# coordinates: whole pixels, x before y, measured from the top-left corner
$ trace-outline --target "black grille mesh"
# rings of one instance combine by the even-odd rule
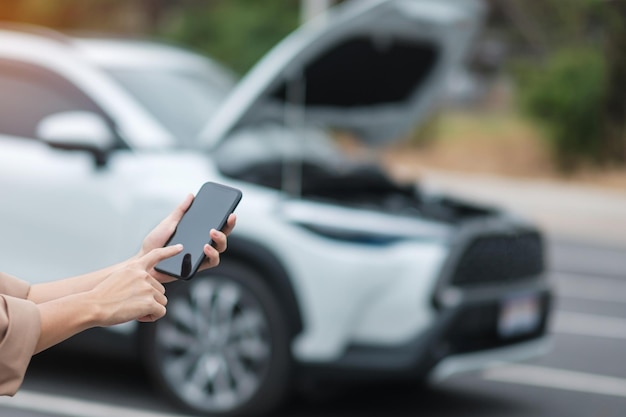
[[[544,253],[543,244],[540,234],[532,232],[512,235],[492,235],[478,237],[470,243],[462,255],[452,276],[451,284],[461,286],[499,282],[509,282],[539,274],[544,270]]]

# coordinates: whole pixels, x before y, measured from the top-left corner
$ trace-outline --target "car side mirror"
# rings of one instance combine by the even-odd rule
[[[53,114],[42,119],[37,126],[37,136],[51,147],[59,149],[90,152],[93,156],[97,167],[101,167],[106,164],[108,153],[112,148],[115,142],[115,135],[102,117],[94,113],[82,111],[73,111]]]

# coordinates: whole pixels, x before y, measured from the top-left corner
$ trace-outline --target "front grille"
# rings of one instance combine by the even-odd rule
[[[451,279],[451,284],[459,286],[468,286],[489,283],[498,283],[509,282],[540,274],[544,269],[544,251],[541,236],[534,231],[521,234],[507,235],[501,234],[476,237],[467,247],[461,256]]]

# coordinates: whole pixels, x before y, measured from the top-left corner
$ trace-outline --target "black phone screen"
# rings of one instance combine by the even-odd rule
[[[190,279],[196,272],[205,257],[203,248],[206,243],[211,244],[210,232],[212,228],[220,230],[224,227],[228,217],[235,209],[241,198],[241,191],[234,188],[211,182],[207,182],[201,188],[196,195],[192,203],[180,221],[174,233],[165,246],[182,244],[184,248],[182,252],[157,264],[154,269],[180,279]]]

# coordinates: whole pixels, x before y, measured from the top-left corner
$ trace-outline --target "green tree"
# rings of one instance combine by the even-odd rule
[[[606,72],[604,59],[599,51],[586,47],[573,47],[561,49],[555,53],[538,69],[534,67],[520,78],[519,96],[522,108],[544,127],[557,161],[562,169],[567,171],[572,170],[582,163],[590,161],[596,163],[602,162],[602,138],[604,134],[603,117],[603,109],[606,92]]]
[[[185,46],[218,59],[242,75],[273,46],[299,25],[301,1],[296,0],[66,0],[0,0],[0,20],[35,24],[65,31],[86,31],[148,37],[156,37]]]
[[[540,32],[525,37],[533,40],[530,54],[526,56],[518,74],[522,107],[534,118],[545,126],[556,156],[563,168],[572,169],[582,162],[591,162],[603,165],[626,162],[626,93],[622,87],[626,82],[626,5],[624,0],[567,0],[546,0],[539,2],[520,2],[516,0],[499,0],[503,3],[516,5],[515,14],[523,13],[523,21],[533,22],[533,29]],[[541,40],[542,44],[537,46],[537,40]]]
[[[604,125],[606,129],[606,136],[605,145],[603,150],[605,159],[613,162],[617,162],[623,165],[626,164],[626,91],[624,87],[626,83],[626,1],[615,0],[606,3],[607,26],[605,46],[605,55],[608,63],[607,74],[607,91],[604,112]]]
[[[179,15],[160,35],[166,39],[186,46],[213,57],[226,64],[232,69],[240,74],[244,73],[272,47],[299,25],[299,12],[300,2],[296,0],[266,0],[262,1],[246,0],[216,0],[211,2],[207,1],[184,2]]]

